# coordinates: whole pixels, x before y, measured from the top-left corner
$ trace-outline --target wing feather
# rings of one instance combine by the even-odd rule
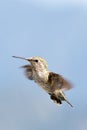
[[[49,73],[48,81],[50,84],[52,88],[53,86],[54,90],[55,88],[67,90],[71,89],[72,87],[71,83],[60,75],[52,72]]]
[[[33,74],[31,65],[25,65],[20,67],[25,69],[25,74],[28,79],[33,80]]]

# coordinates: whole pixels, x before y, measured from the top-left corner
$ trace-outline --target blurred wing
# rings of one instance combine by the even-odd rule
[[[57,88],[67,90],[71,89],[72,87],[71,83],[65,79],[60,75],[52,72],[49,73],[48,81],[50,84],[52,88],[56,89]]]
[[[28,79],[33,80],[33,76],[32,67],[29,65],[25,65],[20,68],[23,68],[25,69],[25,74]]]
[[[69,89],[73,88],[73,87],[70,81],[67,80],[63,78],[63,84],[62,88],[65,90],[69,90]]]

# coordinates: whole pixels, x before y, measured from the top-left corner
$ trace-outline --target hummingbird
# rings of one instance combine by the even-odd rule
[[[29,58],[25,58],[17,56],[12,56],[15,58],[17,58],[25,60],[29,62],[30,62],[30,64],[22,66],[22,68],[26,69],[25,70],[25,73],[27,77],[29,80],[33,80],[50,95],[50,99],[54,101],[54,102],[58,104],[62,104],[63,101],[67,102],[72,108],[73,106],[67,99],[64,93],[64,90],[68,90],[72,88],[72,87],[71,83],[62,76],[61,75],[54,72],[49,71],[48,68],[48,64],[46,60],[44,58],[37,56]]]

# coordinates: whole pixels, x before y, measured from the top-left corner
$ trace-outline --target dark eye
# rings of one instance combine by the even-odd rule
[[[33,60],[36,62],[38,62],[38,60]]]

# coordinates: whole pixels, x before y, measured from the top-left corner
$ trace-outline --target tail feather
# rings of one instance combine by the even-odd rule
[[[50,98],[55,102],[59,104],[62,104],[62,101],[64,101],[68,103],[72,108],[74,106],[69,102],[65,96],[65,94],[61,91],[62,92],[58,92],[57,95],[53,94],[50,95]]]
[[[72,108],[73,106],[67,99],[63,91],[60,91],[58,94],[58,99],[59,97],[62,101],[66,101]]]
[[[73,106],[66,98],[65,100],[72,108]]]

